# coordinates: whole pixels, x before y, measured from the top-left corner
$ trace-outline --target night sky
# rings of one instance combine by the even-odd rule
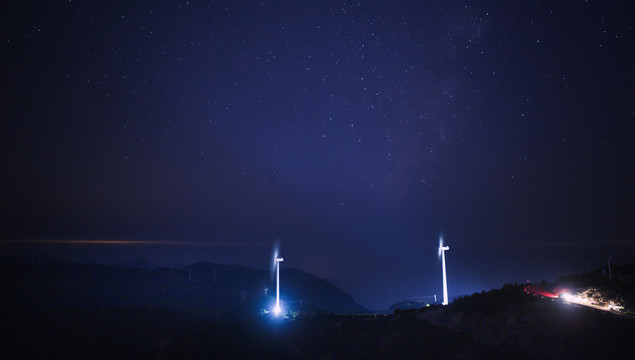
[[[75,261],[114,262],[140,257],[159,263],[222,262],[268,269],[272,245],[278,238],[285,266],[303,269],[336,284],[368,308],[386,308],[401,297],[442,294],[441,263],[436,254],[440,235],[451,249],[446,254],[450,297],[490,289],[511,282],[553,280],[560,275],[590,270],[606,264],[607,253],[614,253],[617,264],[635,261],[635,54],[634,14],[628,1],[292,1],[34,1],[11,1],[2,5],[2,98],[1,253],[46,254]],[[127,245],[38,243],[32,240],[143,240],[151,243]]]

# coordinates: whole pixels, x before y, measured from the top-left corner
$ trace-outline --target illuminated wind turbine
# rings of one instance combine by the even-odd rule
[[[445,251],[450,249],[449,248],[448,246],[443,246],[443,240],[441,237],[439,245],[439,256],[441,256],[442,260],[443,282],[443,301],[442,305],[448,305],[447,284],[446,270],[445,259]]]
[[[274,312],[277,316],[281,311],[281,310],[279,302],[279,272],[280,262],[285,261],[283,260],[285,259],[276,257],[275,259],[276,267],[276,304],[274,310]]]

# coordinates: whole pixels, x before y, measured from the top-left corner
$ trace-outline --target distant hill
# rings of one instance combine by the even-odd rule
[[[13,258],[8,261],[0,260],[0,273],[3,277],[0,290],[0,314],[6,329],[0,354],[3,359],[44,358],[148,358],[171,359],[195,358],[278,359],[381,359],[394,358],[438,359],[620,359],[631,351],[635,322],[629,317],[567,304],[557,299],[543,298],[526,293],[524,285],[506,285],[501,288],[457,298],[447,306],[433,305],[419,309],[397,310],[388,315],[360,315],[320,313],[318,309],[335,312],[354,312],[360,307],[350,297],[330,284],[303,271],[288,268],[281,271],[285,306],[301,314],[285,319],[257,315],[256,310],[270,304],[276,286],[270,282],[269,273],[241,266],[199,263],[181,269],[167,268],[144,270],[92,264],[38,263]],[[633,285],[629,267],[625,266],[616,272],[609,288],[619,286],[621,295],[631,291]],[[601,271],[598,277],[575,276],[562,279],[570,284],[605,286]],[[269,297],[264,296],[264,287],[269,287]]]
[[[5,280],[2,298],[5,305],[45,308],[150,308],[218,315],[238,311],[257,312],[271,307],[275,297],[275,283],[271,282],[269,272],[236,265],[214,264],[203,262],[180,268],[156,268],[154,264],[142,261],[107,265],[45,262],[35,263],[8,258],[0,260],[0,267]],[[280,273],[281,283],[281,299],[287,310],[301,309],[316,312],[351,313],[370,313],[367,309],[355,302],[352,297],[331,284],[308,273],[295,269],[282,269]]]
[[[429,304],[423,300],[419,299],[411,299],[413,300],[408,300],[400,301],[395,303],[388,308],[392,311],[397,310],[418,309],[429,306],[431,305]]]
[[[162,267],[161,265],[154,263],[150,262],[144,258],[139,258],[135,259],[122,262],[114,263],[111,265],[115,267],[130,268],[148,270],[154,270]]]

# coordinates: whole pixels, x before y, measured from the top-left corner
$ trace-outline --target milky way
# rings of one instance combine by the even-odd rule
[[[303,269],[337,284],[367,307],[387,307],[400,297],[441,293],[441,270],[436,250],[441,234],[452,249],[446,254],[450,297],[496,287],[508,282],[545,279],[602,265],[608,251],[617,252],[616,262],[635,261],[633,176],[635,123],[632,13],[624,3],[608,1],[570,2],[427,1],[355,2],[246,1],[240,2],[155,1],[111,2],[68,1],[3,4],[2,129],[3,162],[1,231],[3,253],[13,252],[20,239],[159,241],[116,252],[92,245],[90,255],[78,250],[58,250],[55,255],[108,262],[138,254],[162,262],[221,261],[267,269],[271,245],[279,237],[285,266]],[[46,252],[51,247],[31,242],[17,251]]]

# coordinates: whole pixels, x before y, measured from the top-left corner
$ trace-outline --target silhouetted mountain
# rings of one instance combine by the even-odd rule
[[[299,301],[319,309],[323,309],[330,312],[349,313],[369,313],[370,311],[357,304],[352,297],[326,281],[311,274],[298,269],[289,268],[281,270],[281,281],[287,289],[286,291],[290,300]]]
[[[429,306],[431,305],[426,302],[422,300],[414,299],[412,300],[406,300],[397,302],[391,305],[389,308],[390,311],[398,310],[417,309]]]
[[[456,300],[445,307],[437,306],[412,312],[414,316],[434,324],[444,325],[452,330],[468,334],[478,343],[489,344],[499,348],[507,347],[517,353],[507,358],[571,359],[622,358],[632,346],[632,335],[635,330],[635,322],[630,318],[613,313],[569,304],[558,299],[542,298],[523,293],[523,285],[506,285],[499,289],[477,293]]]
[[[623,358],[631,349],[635,323],[630,317],[574,306],[555,299],[542,298],[525,293],[522,285],[506,285],[499,289],[458,298],[447,306],[433,305],[420,309],[398,310],[387,316],[333,314],[315,311],[317,307],[346,308],[355,304],[349,296],[322,280],[299,270],[285,269],[281,271],[281,281],[288,300],[286,306],[294,310],[288,319],[257,315],[253,309],[265,306],[275,292],[275,285],[270,282],[269,273],[240,266],[199,263],[180,269],[141,270],[100,265],[54,264],[31,264],[17,261],[1,264],[2,285],[0,313],[8,333],[2,339],[1,358],[165,358],[326,359],[446,358],[451,359],[572,359]],[[269,297],[264,297],[264,287],[269,287]],[[625,282],[621,286],[628,288],[633,283]]]
[[[145,261],[137,262],[138,267],[130,266],[123,267],[92,264],[52,263],[26,263],[14,261],[2,264],[2,270],[9,289],[4,289],[5,301],[9,306],[30,306],[40,308],[102,308],[113,307],[152,308],[208,314],[221,314],[241,310],[255,313],[262,309],[270,308],[275,294],[275,283],[271,283],[268,271],[257,270],[237,265],[198,263],[179,269],[170,268],[142,269],[153,265]],[[356,303],[353,298],[327,282],[305,272],[294,269],[282,269],[281,274],[281,299],[287,310],[299,309],[301,304],[311,306],[314,311],[346,313],[369,313],[367,309]],[[265,288],[270,289],[265,297]],[[126,265],[135,265],[134,261]]]
[[[9,255],[0,257],[0,264],[42,264],[59,263],[59,260],[51,256],[40,255],[34,256],[24,256],[15,254],[13,255]]]
[[[150,262],[144,258],[139,258],[131,260],[117,263],[113,263],[112,266],[117,267],[129,268],[133,269],[152,270],[156,269],[161,268],[161,265],[154,263]]]

